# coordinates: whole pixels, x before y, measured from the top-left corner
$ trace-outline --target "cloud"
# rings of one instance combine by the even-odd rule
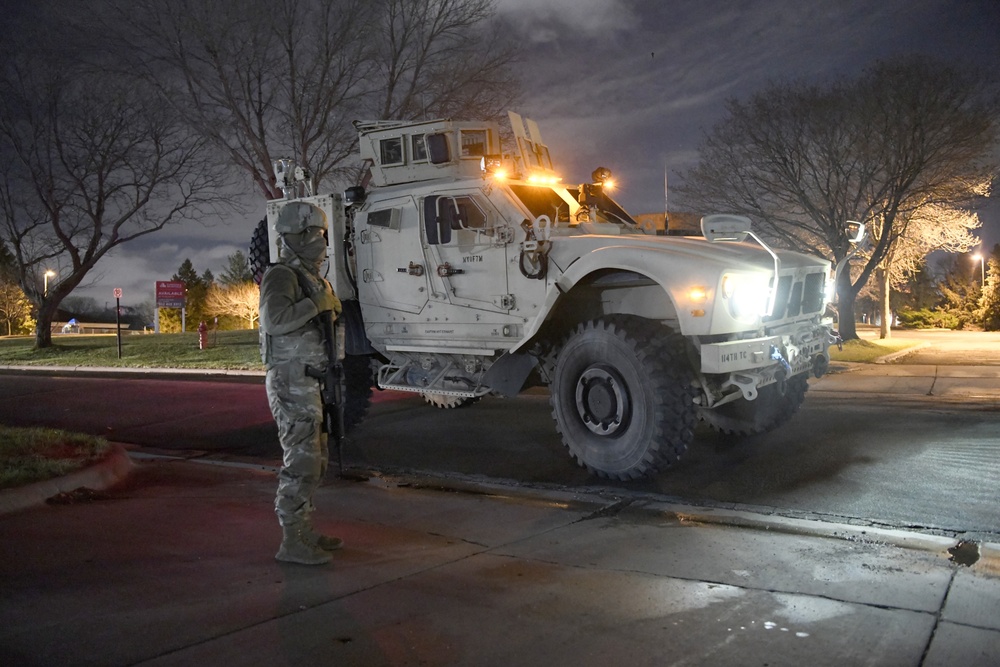
[[[546,0],[542,2],[535,0],[497,0],[496,4],[499,15],[516,27],[522,38],[536,44],[556,44],[569,38],[583,40],[604,39],[610,34],[635,28],[639,20],[632,7],[634,3],[623,0]]]
[[[207,239],[203,236],[204,230],[199,227],[190,225],[169,228],[143,239],[121,245],[106,255],[89,275],[84,285],[73,291],[74,296],[92,297],[100,303],[111,300],[114,287],[123,289],[122,305],[135,305],[154,299],[156,281],[170,280],[185,259],[190,259],[195,270],[200,274],[209,269],[217,279],[226,268],[228,257],[238,251],[247,254],[247,247],[253,230],[252,226],[231,228],[231,233],[225,240]]]
[[[542,41],[527,33],[523,52],[526,95],[519,112],[536,120],[567,183],[585,178],[598,163],[613,169],[625,187],[618,196],[630,211],[662,210],[664,163],[672,173],[694,165],[701,136],[723,117],[726,98],[744,98],[775,80],[804,80],[820,84],[841,76],[855,76],[878,60],[916,52],[959,63],[973,61],[1000,67],[1000,5],[993,0],[956,3],[945,0],[844,0],[819,6],[794,0],[749,1],[705,4],[702,0],[643,1],[606,3],[546,2],[543,9],[532,8],[535,0],[499,0],[501,15],[515,13],[526,30],[551,29],[557,31]]]
[[[915,52],[958,63],[975,62],[1000,72],[1000,4],[994,0],[841,0],[831,3],[804,3],[799,0],[732,0],[712,3],[692,0],[496,0],[498,16],[513,29],[521,49],[524,102],[516,111],[537,121],[565,183],[583,182],[597,165],[611,168],[622,187],[617,198],[635,214],[663,210],[664,169],[668,169],[670,186],[681,183],[676,174],[696,164],[702,134],[722,118],[726,98],[745,98],[773,80],[800,79],[820,84],[838,76],[854,76],[877,60]],[[226,257],[248,246],[254,226],[263,214],[263,202],[248,188],[245,195],[254,213],[205,225],[181,224],[123,246],[101,261],[87,291],[103,302],[115,286],[125,289],[125,303],[152,298],[153,281],[169,278],[187,257],[199,272],[222,273]],[[1000,204],[983,216],[984,224],[1000,227]]]

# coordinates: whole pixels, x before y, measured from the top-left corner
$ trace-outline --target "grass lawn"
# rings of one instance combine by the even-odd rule
[[[209,334],[209,349],[203,350],[198,349],[198,336],[196,332],[180,334],[131,334],[122,336],[122,359],[117,359],[117,341],[114,335],[85,335],[75,334],[53,335],[53,347],[43,350],[32,350],[33,339],[29,337],[0,337],[0,365],[40,365],[96,367],[167,368],[203,368],[237,370],[263,370],[259,353],[258,334],[256,330],[218,332]],[[830,352],[832,361],[872,363],[876,358],[917,345],[919,341],[903,338],[892,338],[888,340],[854,340],[846,342],[842,352],[832,347]]]
[[[843,350],[839,350],[835,347],[829,348],[831,361],[872,363],[878,358],[896,352],[911,348],[919,344],[918,340],[897,338],[891,338],[886,340],[866,340],[862,339],[846,341],[843,346]]]
[[[103,438],[44,428],[13,428],[0,426],[0,490],[48,479],[73,472],[103,459],[109,452],[109,443]]]
[[[0,365],[36,365],[102,367],[165,368],[197,368],[262,370],[257,330],[212,332],[208,334],[209,347],[205,350],[199,350],[197,332],[178,334],[122,334],[122,359],[117,358],[117,337],[112,335],[53,334],[53,347],[34,351],[32,337],[0,337]]]

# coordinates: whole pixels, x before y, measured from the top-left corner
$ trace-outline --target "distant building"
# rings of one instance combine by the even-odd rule
[[[116,332],[116,320],[115,313],[113,308],[97,312],[78,313],[59,308],[51,324],[52,333],[59,333],[104,334]],[[141,332],[152,326],[143,320],[141,309],[123,305],[120,320],[121,331],[137,331]]]

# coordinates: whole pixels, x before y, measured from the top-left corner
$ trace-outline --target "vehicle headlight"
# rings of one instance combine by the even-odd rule
[[[824,305],[828,305],[833,303],[836,297],[836,289],[837,287],[835,278],[835,274],[832,270],[827,277],[824,288]]]
[[[745,321],[754,320],[768,314],[768,310],[770,298],[770,274],[724,274],[722,281],[722,293],[734,318]]]

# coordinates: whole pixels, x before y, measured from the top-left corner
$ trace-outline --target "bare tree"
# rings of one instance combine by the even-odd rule
[[[229,315],[245,321],[248,329],[253,329],[259,317],[259,287],[252,281],[225,286],[213,285],[208,292],[205,307],[207,313],[218,316]]]
[[[859,272],[842,272],[838,289],[841,333],[847,338],[855,338],[854,303],[857,295],[900,239],[907,235],[908,225],[923,206],[941,206],[957,209],[969,206],[1000,171],[996,157],[998,123],[995,90],[984,75],[970,71],[957,71],[920,58],[881,63],[854,80],[840,80],[824,88],[802,84],[774,84],[745,102],[729,101],[727,118],[710,131],[702,143],[700,164],[685,174],[685,184],[679,189],[690,205],[748,214],[756,219],[761,232],[782,245],[828,256],[838,262],[851,251],[843,228],[847,220],[865,221],[874,232],[871,248]]]
[[[493,0],[381,0],[374,3],[374,33],[383,37],[375,41],[373,51],[375,70],[367,96],[367,110],[376,114],[378,119],[408,119],[431,117],[495,118],[505,113],[517,93],[517,85],[509,71],[515,59],[515,52],[502,31],[490,23],[494,10]]]
[[[216,213],[225,200],[219,191],[225,184],[205,154],[205,141],[189,132],[151,92],[129,80],[60,59],[53,63],[48,54],[23,50],[5,60],[0,88],[0,237],[13,253],[17,281],[37,310],[36,347],[51,345],[51,322],[61,300],[69,294],[111,249],[175,223]],[[45,290],[43,275],[47,270],[55,271]]]
[[[878,285],[879,302],[881,311],[880,338],[885,339],[891,337],[891,319],[890,298],[892,289],[907,282],[923,265],[923,261],[932,251],[943,251],[951,253],[963,253],[978,245],[981,240],[972,232],[982,226],[977,215],[964,210],[947,208],[931,204],[919,208],[906,223],[906,232],[890,247],[875,274]]]
[[[407,119],[433,114],[499,117],[518,91],[509,71],[515,52],[498,31],[487,29],[493,10],[491,0],[218,0],[208,3],[191,0],[119,0],[108,30],[116,30],[120,41],[129,45],[140,68],[201,134],[225,152],[268,200],[280,196],[271,167],[275,158],[292,157],[326,188],[341,184],[360,166],[353,162],[357,137],[350,121],[369,117]]]

